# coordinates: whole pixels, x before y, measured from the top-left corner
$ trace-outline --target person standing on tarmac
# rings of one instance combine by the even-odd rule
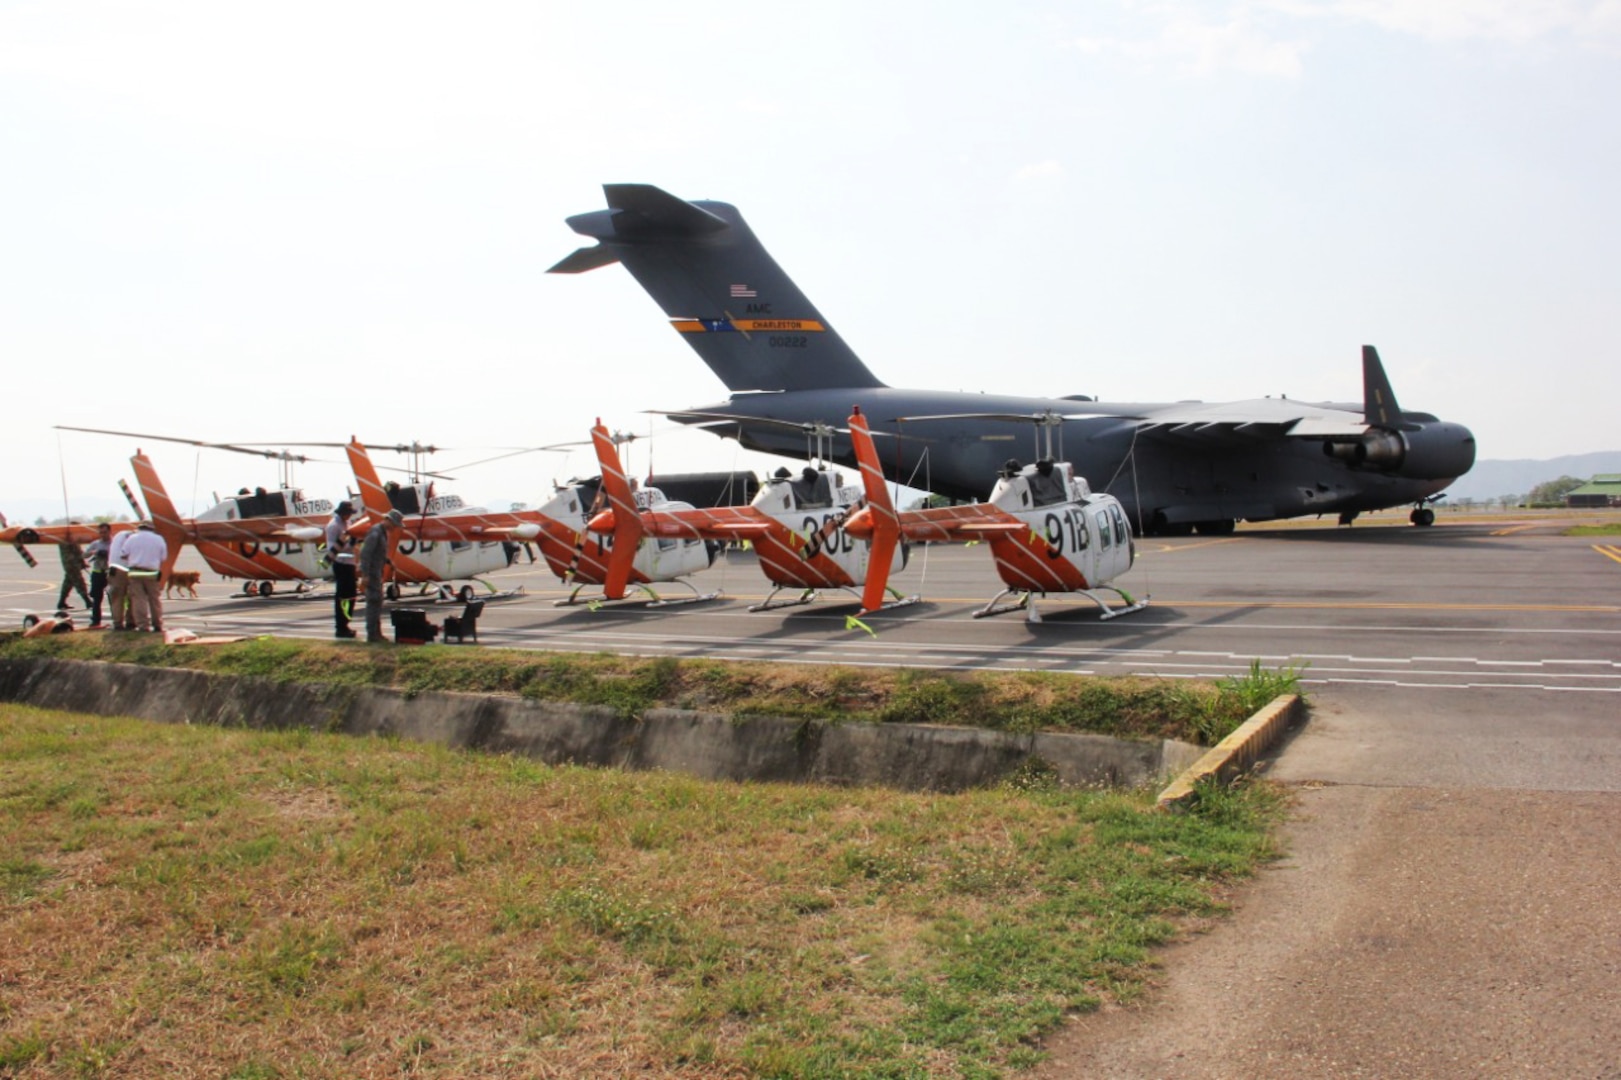
[[[129,578],[125,557],[125,550],[129,539],[133,534],[132,529],[116,533],[109,548],[108,558],[110,619],[114,631],[134,630],[134,623],[129,604]]]
[[[109,558],[112,538],[110,524],[103,522],[98,525],[98,537],[84,550],[91,569],[90,584],[91,628],[99,628],[102,624],[103,601],[107,590]]]
[[[334,607],[335,637],[342,639],[354,638],[358,635],[349,627],[354,601],[357,594],[357,582],[354,545],[355,541],[348,531],[348,522],[354,511],[353,504],[345,499],[336,506],[333,517],[326,527],[325,536],[327,556],[334,573]]]
[[[58,545],[59,556],[63,569],[63,576],[57,609],[64,612],[67,608],[69,598],[76,590],[87,608],[91,608],[91,600],[87,588],[84,574],[86,562],[83,550],[77,543],[65,542]]]
[[[136,628],[142,631],[160,632],[164,630],[161,597],[161,575],[168,556],[168,546],[163,537],[156,532],[150,521],[142,520],[134,532],[130,533],[122,549],[124,561],[128,570],[129,588]]]
[[[360,552],[360,572],[365,585],[367,643],[387,642],[382,630],[381,619],[383,606],[384,568],[388,565],[394,530],[403,525],[403,515],[396,509],[391,511],[368,532]]]

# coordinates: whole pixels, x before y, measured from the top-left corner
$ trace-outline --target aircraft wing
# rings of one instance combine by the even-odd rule
[[[1141,434],[1164,438],[1256,437],[1351,438],[1361,436],[1369,429],[1359,413],[1327,404],[1294,401],[1286,398],[1264,398],[1244,401],[1216,403],[1186,402],[1147,407],[1130,417]]]

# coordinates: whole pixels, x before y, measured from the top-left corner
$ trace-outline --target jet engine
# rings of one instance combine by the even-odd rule
[[[1416,479],[1453,479],[1469,471],[1475,460],[1475,440],[1468,428],[1454,423],[1432,421],[1407,432],[1374,427],[1357,439],[1324,442],[1324,451],[1326,455],[1351,465]]]

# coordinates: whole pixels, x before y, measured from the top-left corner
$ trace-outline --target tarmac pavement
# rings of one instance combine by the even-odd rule
[[[1077,1078],[1464,1077],[1621,1078],[1621,717],[1568,716],[1557,692],[1494,699],[1483,693],[1470,709],[1430,709],[1441,691],[1330,692],[1269,766],[1268,775],[1295,788],[1297,804],[1283,836],[1290,855],[1235,892],[1235,916],[1160,954],[1161,984],[1142,1003],[1082,1016],[1048,1043],[1052,1057],[1037,1074],[1045,1080]]]

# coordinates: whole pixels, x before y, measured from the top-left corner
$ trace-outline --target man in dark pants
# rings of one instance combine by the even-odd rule
[[[335,509],[333,517],[326,527],[325,534],[327,557],[332,567],[334,576],[334,605],[335,637],[342,639],[358,636],[349,626],[354,601],[357,594],[357,575],[353,537],[348,533],[348,522],[354,511],[353,504],[346,500],[340,502]]]
[[[90,582],[91,628],[101,627],[103,602],[108,583],[108,567],[112,536],[110,525],[104,522],[98,526],[98,538],[87,547],[85,553],[89,561],[91,571]]]
[[[360,572],[365,585],[367,643],[387,642],[382,630],[381,620],[383,606],[384,570],[392,550],[393,533],[403,522],[403,515],[397,510],[391,510],[384,519],[377,523],[367,534],[360,553]]]

